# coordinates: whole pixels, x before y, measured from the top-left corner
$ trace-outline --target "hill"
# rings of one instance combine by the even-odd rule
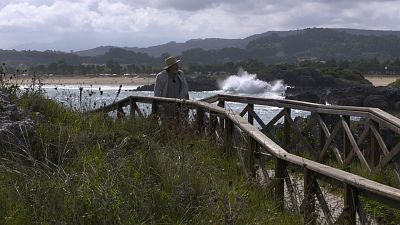
[[[266,37],[274,34],[280,37],[286,37],[301,34],[308,29],[302,30],[278,31],[270,31],[254,35],[241,39],[226,39],[216,38],[196,39],[192,39],[182,43],[178,43],[173,41],[163,44],[145,48],[129,47],[123,49],[136,52],[146,53],[153,57],[157,57],[167,52],[174,55],[181,55],[184,51],[196,48],[207,50],[216,50],[226,48],[237,48],[244,49],[250,42],[260,38]],[[400,36],[400,31],[392,31],[370,30],[349,29],[343,28],[332,28],[331,30],[354,35],[373,36],[382,36],[391,35]],[[76,52],[77,55],[82,56],[95,56],[103,54],[111,48],[117,46],[103,46],[95,48]]]

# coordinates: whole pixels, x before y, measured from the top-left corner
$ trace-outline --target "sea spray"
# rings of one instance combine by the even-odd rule
[[[250,74],[246,71],[243,70],[243,68],[239,68],[237,75],[230,76],[226,79],[219,83],[220,88],[224,91],[236,93],[254,94],[258,94],[266,92],[284,92],[287,87],[282,80],[279,80],[270,82],[266,82],[258,79],[256,74]]]

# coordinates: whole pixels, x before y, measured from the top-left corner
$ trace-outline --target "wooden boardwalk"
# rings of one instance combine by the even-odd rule
[[[90,112],[105,113],[115,111],[119,119],[126,115],[124,108],[128,107],[131,116],[145,117],[146,113],[141,110],[138,103],[151,104],[151,114],[159,115],[162,111],[158,110],[160,103],[174,104],[180,108],[190,110],[191,117],[187,117],[199,133],[207,134],[217,142],[222,144],[226,154],[237,157],[242,166],[244,174],[250,179],[263,180],[264,184],[273,188],[278,206],[281,210],[295,210],[303,213],[305,224],[325,223],[330,224],[370,224],[371,218],[364,209],[363,199],[373,200],[400,210],[400,175],[398,165],[400,154],[400,119],[376,108],[324,105],[291,100],[282,100],[224,95],[217,95],[199,101],[139,96],[132,96]],[[382,170],[391,171],[398,186],[390,186],[376,182],[352,173],[351,169],[354,164],[370,173],[376,173]],[[337,209],[326,201],[326,194],[321,186],[330,188],[338,192],[338,196],[343,196],[340,212],[337,216],[332,211]],[[267,107],[271,106],[281,108],[280,112],[270,121],[263,121],[254,109],[256,105]],[[291,116],[292,110],[303,110],[312,114],[304,125],[298,125]],[[242,103],[244,108],[239,114],[225,108],[227,102]],[[297,197],[298,188],[293,181],[293,177],[301,177],[304,183],[301,187],[303,194],[302,200]],[[284,120],[281,130],[277,130],[275,123]],[[324,214],[323,221],[317,221],[320,212]],[[387,141],[387,134],[391,135],[392,139]],[[285,192],[288,196],[289,202],[285,201]],[[357,118],[358,122],[353,122],[352,118]],[[326,164],[335,164],[337,168]],[[300,153],[297,149],[304,149]],[[358,125],[353,127],[353,123]]]

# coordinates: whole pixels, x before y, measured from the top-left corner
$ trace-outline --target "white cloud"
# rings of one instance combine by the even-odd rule
[[[357,0],[353,1],[309,0],[302,1],[286,0],[279,1],[265,0],[188,0],[184,1],[172,0],[65,0],[0,0],[0,48],[6,48],[16,44],[30,42],[47,42],[52,41],[62,43],[62,40],[78,40],[82,38],[86,38],[82,43],[126,45],[130,46],[159,44],[170,41],[183,41],[191,38],[208,37],[237,38],[272,30],[284,30],[316,26],[321,27],[339,27],[400,30],[400,1],[394,0]]]

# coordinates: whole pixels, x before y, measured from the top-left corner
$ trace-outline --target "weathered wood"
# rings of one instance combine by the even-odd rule
[[[290,144],[291,134],[291,128],[292,124],[295,128],[295,124],[294,123],[291,118],[291,110],[287,108],[285,108],[284,111],[285,116],[284,123],[284,128],[283,135],[284,133],[283,140],[284,146],[286,147]],[[290,152],[290,150],[286,149],[287,150]],[[292,121],[293,123],[291,123]]]
[[[324,120],[324,116],[322,114],[314,113],[316,115],[317,121],[319,121],[320,126],[319,127],[319,147],[318,151],[319,155],[321,153],[324,146],[326,142],[326,137],[330,135],[329,133],[329,129],[327,128],[325,123]]]
[[[268,123],[265,127],[263,127],[261,131],[264,132],[266,132],[271,129],[272,126],[284,116],[285,116],[285,109],[283,109],[269,122]]]
[[[331,143],[334,139],[339,131],[339,130],[342,126],[342,122],[341,124],[342,119],[340,119],[335,126],[332,132],[326,141],[324,146],[318,158],[318,162],[321,162],[323,159]]]
[[[334,220],[332,216],[331,212],[327,203],[320,187],[318,182],[314,177],[314,190],[317,198],[324,214],[326,222],[326,224],[331,225],[333,225],[333,222]]]
[[[357,141],[357,145],[361,145],[365,139],[368,135],[370,130],[370,128],[368,124],[368,122],[364,129],[360,136],[359,135],[359,139]],[[345,162],[344,162],[346,165],[350,163],[353,159],[356,154],[355,151],[351,151],[350,153],[345,160]]]
[[[248,115],[248,122],[253,125],[254,125],[254,119],[252,114],[250,112]],[[254,104],[249,104],[247,105],[249,109],[249,111],[255,112],[254,111]]]
[[[305,168],[304,171],[304,200],[303,204],[304,208],[304,224],[308,224],[313,225],[311,224],[316,224],[317,217],[317,213],[315,209],[315,194],[314,181],[313,172]]]
[[[211,112],[224,115],[228,118],[245,133],[253,138],[259,144],[261,148],[266,150],[270,154],[277,158],[282,163],[289,163],[295,166],[304,167],[311,171],[316,175],[332,182],[347,185],[358,190],[358,193],[366,197],[380,202],[396,208],[400,208],[400,193],[398,189],[381,184],[353,174],[318,163],[289,153],[284,150],[253,126],[238,115],[215,105],[212,105],[205,102],[187,100],[140,96],[135,98],[137,102],[147,103],[151,103],[156,101],[170,103],[178,102],[192,107],[200,107]],[[349,109],[333,106],[318,108],[322,106],[315,105],[317,108],[311,112],[338,114],[339,115],[348,115],[369,117],[383,125],[380,121],[382,115],[370,109],[354,110],[355,114]],[[315,107],[309,105],[290,101],[290,105],[285,103],[286,108],[292,108],[304,109],[308,107]],[[395,125],[398,121],[392,123],[388,119],[387,123],[396,129],[400,126]],[[116,104],[112,104],[106,109],[117,109]],[[324,147],[329,144],[329,138],[333,138],[334,132],[331,133]],[[128,101],[122,104],[130,104]],[[257,102],[249,102],[253,104],[257,104]],[[393,158],[387,161],[391,162]],[[277,190],[283,190],[276,187]],[[227,99],[219,99],[224,101]]]
[[[275,201],[279,210],[283,211],[284,209],[284,182],[286,166],[285,161],[281,160],[282,159],[277,158],[275,162],[275,179],[277,183],[276,182],[275,189]]]
[[[294,183],[293,183],[291,178],[288,172],[287,168],[285,168],[284,174],[286,186],[289,193],[290,198],[293,206],[297,213],[301,212],[300,211],[299,205],[296,197],[298,193],[297,192],[297,188],[296,188]]]
[[[123,118],[125,117],[125,113],[123,109],[121,104],[119,103],[117,103],[117,118]]]
[[[219,101],[217,105],[220,107],[225,108],[225,101]]]
[[[350,225],[355,224],[356,224],[356,203],[355,199],[356,195],[354,188],[351,185],[345,184],[344,199],[344,208],[343,210],[346,222]]]
[[[354,197],[356,208],[356,210],[359,216],[360,223],[363,225],[369,225],[370,223],[365,212],[362,204],[357,194],[356,193]]]
[[[242,117],[247,113],[249,109],[249,105],[245,105],[247,106],[238,114]]]
[[[157,100],[153,100],[152,103],[152,114],[154,115],[158,113],[158,101]]]
[[[311,154],[315,155],[315,152],[313,148],[310,144],[304,137],[301,132],[296,125],[290,116],[286,114],[285,119],[289,125],[289,128],[291,127],[293,127],[293,130],[309,151]],[[286,131],[287,133],[286,129],[284,132],[285,136],[284,137],[286,136]],[[289,129],[289,133],[290,133],[290,129]],[[285,145],[286,147],[286,143],[285,141]],[[290,138],[289,141],[290,143]],[[290,150],[289,151],[290,153]]]
[[[198,107],[196,115],[197,119],[196,117],[197,123],[197,129],[201,135],[204,131],[204,110],[202,108]]]
[[[370,148],[369,157],[371,165],[375,167],[379,164],[380,156],[379,151],[379,147],[377,142],[378,142],[382,141],[379,145],[381,145],[381,143],[385,146],[383,147],[386,148],[386,146],[384,143],[377,129],[376,128],[380,129],[379,128],[379,123],[372,121],[373,122],[369,123],[369,128],[370,126],[372,131],[370,134]],[[377,139],[380,138],[380,140]]]
[[[347,134],[346,135],[346,130],[347,129],[343,129],[342,136],[343,134],[343,158],[346,159],[349,155],[351,151],[351,145],[350,140]],[[343,127],[344,123],[348,128],[350,125],[350,117],[348,116],[344,116],[343,114],[342,118],[341,123],[342,121],[342,127],[345,128]]]
[[[327,142],[326,138],[330,136],[331,136],[331,134],[323,118],[319,113],[315,113],[317,120],[320,126],[320,131],[321,131],[322,130],[325,135],[324,135],[320,132],[320,142],[321,145],[319,154],[318,159],[317,161],[322,159],[323,158],[325,153],[323,153],[324,147]],[[334,144],[335,143],[331,143],[334,154],[340,164],[343,164],[343,160],[339,150]],[[322,143],[321,141],[322,139]]]
[[[251,115],[257,122],[260,126],[261,126],[262,130],[267,127],[266,126],[265,124],[262,120],[253,110],[249,110],[248,112],[249,116],[251,113]]]
[[[253,178],[257,177],[256,176],[256,172],[255,157],[256,151],[257,153],[258,144],[253,138],[249,136],[248,139],[249,149],[247,159],[248,157],[248,163],[249,175]]]
[[[230,118],[225,118],[224,141],[224,145],[225,153],[230,156],[232,155],[233,151],[233,138],[234,124]]]
[[[342,120],[342,128],[343,126],[345,133],[343,134],[347,137],[346,140],[348,140],[352,146],[352,151],[355,151],[361,163],[371,172],[371,169],[368,163],[364,157],[357,144],[352,134],[347,122],[344,120]],[[347,150],[347,146],[345,145],[345,155],[349,156],[348,155],[351,153]],[[346,154],[346,151],[347,152],[349,153]],[[349,148],[350,150],[350,147]]]
[[[379,168],[383,168],[391,161],[392,161],[393,158],[400,153],[400,142],[398,143],[397,143],[395,147],[386,155],[385,156],[381,161],[379,165]]]

